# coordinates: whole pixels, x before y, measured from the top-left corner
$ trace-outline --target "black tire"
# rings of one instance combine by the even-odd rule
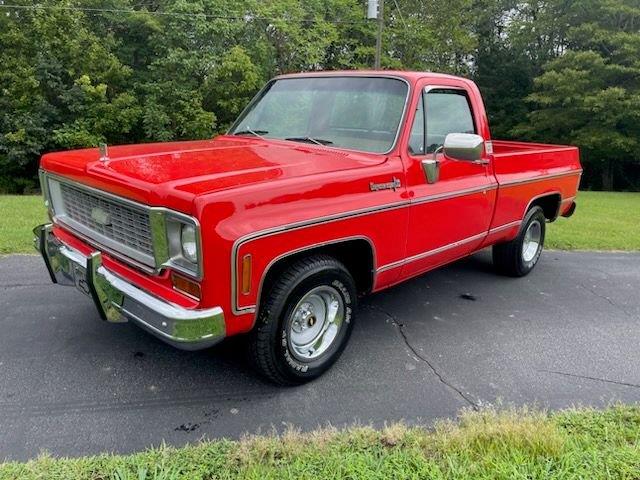
[[[332,257],[325,255],[314,255],[297,261],[288,266],[274,282],[260,307],[255,327],[249,337],[249,354],[254,367],[267,379],[279,385],[293,385],[305,383],[318,377],[333,365],[345,348],[352,330],[357,301],[355,283],[351,275],[344,265]],[[341,302],[342,315],[337,315],[342,321],[323,352],[317,357],[309,360],[302,358],[300,352],[296,351],[293,337],[301,334],[294,331],[294,324],[300,327],[300,323],[296,323],[295,314],[306,303],[298,303],[318,290],[329,293],[336,302]],[[312,319],[316,316],[306,311],[308,318]]]
[[[526,214],[517,237],[511,241],[499,244],[493,246],[493,260],[494,266],[498,272],[504,275],[515,277],[521,277],[526,275],[534,268],[538,261],[543,250],[546,226],[546,220],[542,208],[538,206],[534,206]],[[535,253],[531,253],[527,256],[523,251],[523,246],[528,232],[530,228],[536,228],[534,224],[539,225],[539,242]]]

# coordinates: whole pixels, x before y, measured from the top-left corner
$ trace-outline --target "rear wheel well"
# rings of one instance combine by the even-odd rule
[[[375,265],[373,245],[368,240],[357,238],[323,245],[296,252],[279,259],[271,266],[265,274],[260,295],[260,304],[263,304],[264,298],[269,292],[276,279],[283,273],[290,264],[304,257],[320,254],[328,255],[343,263],[354,279],[358,293],[363,294],[369,293],[373,287]]]
[[[549,221],[554,221],[557,217],[559,212],[561,200],[561,195],[558,193],[554,193],[542,196],[532,201],[529,206],[528,211],[535,206],[539,206],[542,208],[545,218]]]

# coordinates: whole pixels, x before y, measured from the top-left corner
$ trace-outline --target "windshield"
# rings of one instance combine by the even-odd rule
[[[232,127],[229,133],[236,135],[251,135],[338,147],[377,153],[388,152],[393,146],[401,120],[408,91],[408,85],[402,80],[380,77],[308,77],[275,80],[264,89]]]

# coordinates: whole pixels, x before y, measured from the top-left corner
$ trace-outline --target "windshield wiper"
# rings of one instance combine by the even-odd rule
[[[235,135],[243,135],[250,134],[260,138],[264,138],[261,136],[269,133],[269,132],[265,130],[254,130],[246,126],[244,130],[237,131],[232,134]]]
[[[330,145],[335,143],[329,140],[317,138],[306,136],[303,137],[291,137],[285,138],[285,140],[292,141],[312,143],[323,146],[324,145]]]

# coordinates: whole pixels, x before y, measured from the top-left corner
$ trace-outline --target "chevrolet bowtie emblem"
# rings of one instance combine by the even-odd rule
[[[91,209],[91,218],[98,224],[103,226],[107,226],[111,224],[110,219],[110,215],[99,207],[96,207]]]

